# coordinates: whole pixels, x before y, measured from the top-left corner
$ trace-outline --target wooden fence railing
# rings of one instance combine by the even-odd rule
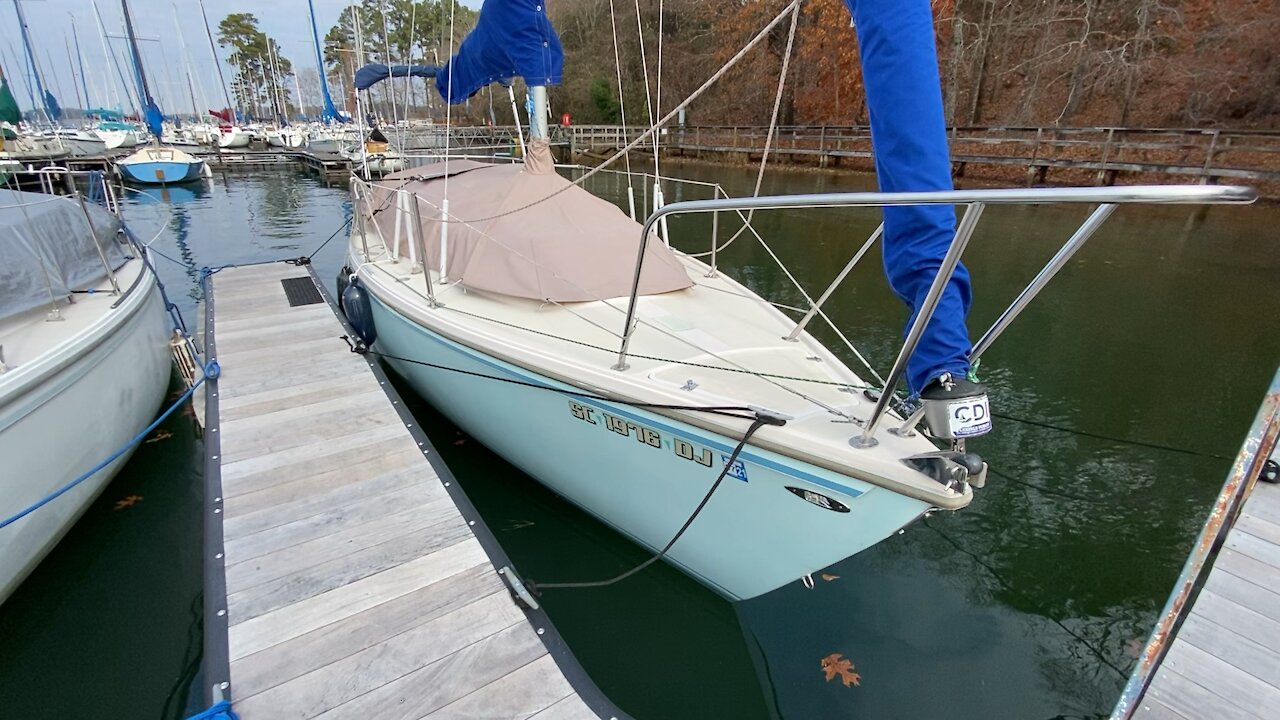
[[[972,165],[1002,170],[1001,175],[1024,170],[1029,183],[1045,183],[1049,171],[1071,171],[1068,181],[1090,180],[1102,184],[1114,184],[1119,174],[1168,175],[1197,179],[1202,182],[1234,181],[1280,183],[1280,132],[1206,129],[1131,128],[1098,127],[1093,128],[1001,127],[955,127],[948,130],[955,175],[962,176]],[[870,167],[872,152],[870,129],[856,126],[799,126],[778,128],[770,150],[780,161],[805,162],[825,166],[845,164]],[[765,147],[768,128],[756,126],[684,126],[661,130],[660,147],[669,152],[685,155],[725,154],[758,157]],[[640,136],[648,128],[636,126],[578,126],[556,129],[575,152],[615,150]]]

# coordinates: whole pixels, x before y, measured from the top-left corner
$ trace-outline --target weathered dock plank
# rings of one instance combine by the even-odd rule
[[[227,269],[213,276],[206,342],[223,373],[210,387],[212,495],[213,577],[207,579],[223,666],[210,667],[211,701],[229,696],[241,718],[395,718],[454,717],[574,719],[624,716],[604,700],[557,638],[544,613],[518,607],[497,569],[510,564],[445,468],[432,463],[430,443],[406,413],[382,372],[339,340],[345,330],[327,302],[290,307],[280,280],[313,276],[306,269],[284,263]]]
[[[1280,455],[1280,373],[1278,369],[1241,447],[1197,537],[1172,592],[1112,712],[1111,720],[1142,718],[1257,720],[1276,717],[1280,710],[1280,486],[1263,481],[1272,475],[1269,463]]]
[[[1280,502],[1280,487],[1259,483],[1246,501],[1215,562],[1132,716],[1151,720],[1167,718],[1194,720],[1200,718],[1258,720],[1275,717],[1280,710],[1280,527],[1262,517]]]

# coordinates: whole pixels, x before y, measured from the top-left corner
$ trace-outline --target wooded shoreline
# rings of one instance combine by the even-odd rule
[[[1102,185],[1156,183],[1243,184],[1256,187],[1265,198],[1280,199],[1280,132],[1152,128],[1107,128],[957,127],[949,129],[953,175],[1021,185]],[[800,126],[779,128],[770,142],[766,126],[686,126],[667,129],[658,145],[664,155],[729,164],[758,163],[768,145],[769,163],[833,171],[848,170],[869,172],[874,170],[869,128],[853,126]],[[648,130],[639,126],[574,126],[557,129],[572,155],[597,156],[611,154]],[[652,149],[646,141],[640,148]]]

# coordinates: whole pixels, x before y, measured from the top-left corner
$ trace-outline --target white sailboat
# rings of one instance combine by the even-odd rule
[[[986,203],[1103,203],[972,351],[975,359],[1121,202],[1250,202],[1248,189],[1196,187],[843,194],[697,201],[659,207],[643,226],[556,172],[546,136],[546,71],[522,71],[530,90],[530,139],[523,162],[502,165],[455,159],[400,172],[373,183],[352,179],[355,213],[343,303],[365,341],[403,375],[416,391],[473,437],[563,497],[730,599],[748,599],[806,577],[887,538],[932,509],[956,510],[967,506],[986,479],[986,463],[965,448],[966,438],[991,429],[985,395],[925,401],[919,411],[894,405],[894,392]],[[960,203],[969,206],[890,374],[856,373],[805,329],[825,299],[880,235],[872,235],[802,320],[794,319],[716,266],[670,248],[654,232],[666,214],[797,207],[939,205]],[[494,5],[536,17],[541,32],[550,27],[540,3],[490,3],[481,11],[481,24]]]
[[[0,455],[5,469],[0,474],[0,521],[9,518],[92,469],[148,424],[162,401],[169,379],[169,326],[156,278],[140,258],[140,249],[121,245],[117,219],[97,206],[82,206],[74,199],[0,190],[0,391]],[[0,529],[0,599],[1,603],[58,541],[128,459],[127,453],[58,498]]]

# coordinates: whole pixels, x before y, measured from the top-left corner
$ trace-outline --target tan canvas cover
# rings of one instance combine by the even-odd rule
[[[555,173],[548,145],[532,145],[526,162],[504,165],[461,160],[448,163],[449,216],[456,221],[448,224],[448,277],[474,289],[533,299],[572,302],[617,298],[630,295],[642,227],[609,202],[596,197]],[[389,189],[401,188],[417,195],[429,266],[439,271],[441,208],[445,192],[444,163],[387,174],[375,194],[373,207],[385,208],[374,215],[384,237],[393,238],[396,202]],[[639,290],[644,296],[688,288],[692,283],[682,265],[655,236],[648,243]]]

